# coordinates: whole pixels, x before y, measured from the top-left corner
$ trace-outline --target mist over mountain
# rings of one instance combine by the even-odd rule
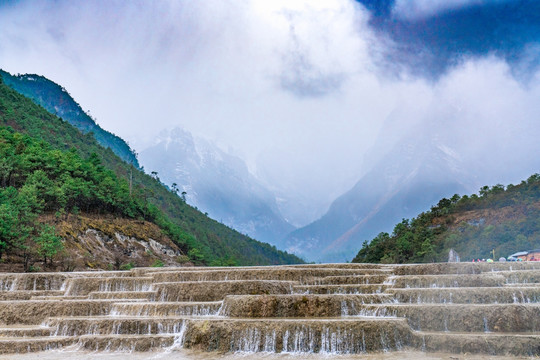
[[[430,206],[441,197],[474,192],[484,185],[516,183],[538,171],[540,99],[540,2],[533,0],[446,0],[209,1],[112,2],[59,0],[51,3],[24,0],[0,4],[0,66],[13,73],[40,73],[64,85],[108,129],[128,140],[139,152],[164,128],[180,127],[194,136],[178,144],[165,139],[147,152],[147,171],[156,170],[160,179],[170,185],[174,182],[185,191],[188,200],[215,218],[258,237],[272,236],[272,241],[316,259],[351,259],[363,241]],[[199,138],[230,151],[237,159],[200,143]],[[285,221],[300,228],[288,237]]]
[[[424,119],[420,117],[407,123],[399,118],[405,115],[397,112],[388,117],[378,137],[378,141],[366,155],[365,166],[370,168],[352,188],[334,201],[326,214],[316,221],[291,233],[287,238],[285,248],[312,261],[349,261],[353,251],[366,240],[370,240],[382,231],[391,232],[394,225],[404,218],[411,218],[435,205],[442,197],[451,198],[454,194],[465,195],[475,193],[484,185],[493,185],[501,183],[515,183],[540,169],[540,160],[531,157],[540,150],[540,145],[536,140],[540,134],[532,125],[533,119],[521,115],[516,109],[513,113],[514,124],[506,124],[497,120],[505,114],[494,115],[496,104],[490,104],[484,111],[468,113],[455,106],[442,103],[436,99],[429,107],[430,118]],[[493,115],[491,123],[474,121],[477,116]]]
[[[349,261],[353,252],[364,240],[372,238],[381,231],[387,229],[404,217],[426,210],[432,204],[442,197],[471,191],[473,188],[460,160],[451,149],[440,143],[437,138],[423,142],[412,139],[398,144],[367,173],[361,178],[353,188],[335,200],[326,214],[316,221],[307,226],[293,232],[288,236],[286,249],[314,261]]]
[[[213,144],[203,139],[194,137],[188,132],[180,128],[176,128],[170,131],[162,131],[155,144],[139,153],[141,162],[148,172],[156,170],[161,181],[170,186],[175,183],[180,195],[184,191],[187,202],[205,212],[212,218],[256,239],[281,247],[280,240],[295,228],[280,215],[274,195],[250,174],[246,165],[240,158],[226,153]]]

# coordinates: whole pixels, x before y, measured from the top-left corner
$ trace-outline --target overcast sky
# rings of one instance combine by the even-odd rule
[[[537,1],[487,0],[360,0],[321,0],[87,1],[3,1],[0,6],[0,67],[11,73],[38,73],[64,86],[85,110],[89,110],[102,127],[126,139],[140,152],[162,129],[178,126],[218,143],[222,148],[242,157],[253,172],[261,175],[269,184],[318,198],[325,204],[354,184],[370,162],[363,156],[384,133],[380,132],[388,118],[399,118],[399,127],[408,128],[443,116],[471,127],[472,135],[462,141],[461,156],[480,146],[493,146],[492,138],[522,146],[539,133],[535,120],[540,118],[540,94],[538,64],[540,49],[540,8]]]

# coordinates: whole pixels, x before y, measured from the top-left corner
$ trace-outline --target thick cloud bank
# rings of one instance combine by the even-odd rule
[[[514,181],[539,169],[534,156],[528,157],[524,149],[538,137],[539,128],[534,120],[540,116],[537,68],[540,51],[540,4],[536,1],[455,1],[451,7],[446,1],[355,1],[339,0],[317,1],[218,0],[198,1],[96,1],[75,2],[65,1],[20,1],[0,5],[0,67],[13,73],[39,73],[63,85],[103,126],[128,140],[141,151],[161,129],[179,126],[216,143],[223,149],[243,158],[253,172],[277,194],[284,214],[294,225],[303,225],[323,214],[331,201],[351,187],[388,150],[404,136],[417,136],[410,129],[428,127],[442,133],[447,128],[456,135],[455,152],[485,169],[486,179],[493,182]],[[523,174],[507,173],[500,181],[501,167],[515,162],[518,153]]]

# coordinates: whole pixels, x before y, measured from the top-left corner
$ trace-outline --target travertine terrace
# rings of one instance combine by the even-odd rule
[[[394,265],[337,264],[239,268],[140,268],[122,272],[96,272],[0,274],[0,354],[29,352],[68,347],[73,349],[107,351],[172,351],[181,347],[207,351],[234,352],[292,352],[348,354],[405,350],[496,355],[540,356],[540,263],[462,263],[458,264]]]

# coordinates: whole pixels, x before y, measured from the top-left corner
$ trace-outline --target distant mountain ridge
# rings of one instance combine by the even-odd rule
[[[121,138],[101,128],[90,115],[83,110],[80,106],[63,87],[42,76],[33,74],[27,74],[14,76],[7,72],[0,69],[0,75],[3,79],[4,83],[21,94],[31,99],[51,113],[56,115],[65,120],[80,130],[84,133],[92,132],[99,144],[110,149],[123,160],[139,168],[139,165],[135,151]]]
[[[434,141],[424,143],[408,141],[400,143],[377,163],[372,169],[361,178],[353,188],[334,201],[326,214],[318,220],[307,226],[291,233],[288,237],[285,249],[315,261],[348,261],[364,240],[372,238],[381,231],[390,228],[403,217],[411,216],[429,208],[430,204],[445,196],[467,191],[470,187],[463,183],[464,173],[460,168],[459,159],[449,155],[449,150]]]
[[[279,247],[283,245],[280,241],[295,228],[280,215],[274,195],[250,174],[246,165],[240,158],[226,153],[213,144],[200,138],[194,138],[190,132],[179,128],[161,132],[156,144],[140,152],[141,164],[148,170],[157,171],[160,179],[170,186],[175,183],[180,192],[184,192],[189,203],[208,213],[210,217],[252,237]]]
[[[370,241],[366,241],[352,262],[390,263],[444,262],[448,260],[450,250],[457,251],[462,261],[491,258],[497,260],[501,257],[505,258],[516,252],[538,249],[540,245],[540,174],[534,174],[519,184],[504,186],[499,184],[492,186],[483,186],[477,194],[460,196],[456,194],[450,198],[442,198],[428,210],[419,214],[410,220],[404,219],[395,225],[392,232],[382,232]]]

